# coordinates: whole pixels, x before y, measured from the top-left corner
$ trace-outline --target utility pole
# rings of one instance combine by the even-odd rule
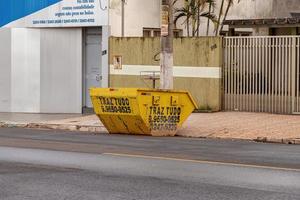
[[[161,64],[160,83],[160,88],[163,89],[173,89],[173,25],[173,0],[162,0],[161,13],[161,53],[160,60]]]
[[[121,34],[123,38],[125,35],[125,0],[121,0],[122,2],[122,6],[121,10],[122,14],[121,19],[122,17],[121,26]]]

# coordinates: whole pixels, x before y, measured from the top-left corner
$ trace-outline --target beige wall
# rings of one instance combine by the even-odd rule
[[[219,111],[221,108],[221,77],[222,55],[222,39],[217,37],[201,37],[199,38],[183,38],[174,40],[174,83],[175,89],[181,89],[190,91],[195,99],[200,109],[207,109],[215,111]],[[154,60],[155,54],[159,53],[159,38],[110,38],[110,62],[111,66],[110,85],[112,87],[139,87],[146,88],[152,86],[152,82],[145,80],[140,76],[140,72],[146,69],[151,70],[159,70],[159,62]],[[120,71],[113,68],[113,57],[121,54],[123,62],[123,67]]]

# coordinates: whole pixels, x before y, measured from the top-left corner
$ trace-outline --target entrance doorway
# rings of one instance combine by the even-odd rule
[[[84,72],[84,107],[87,108],[93,108],[89,93],[89,88],[94,87],[101,87],[102,85],[102,65],[101,67],[102,59],[102,52],[102,42],[101,40],[102,36],[101,32],[101,28],[88,28],[83,32],[85,32],[84,37],[85,42],[84,53],[84,67],[85,65]]]

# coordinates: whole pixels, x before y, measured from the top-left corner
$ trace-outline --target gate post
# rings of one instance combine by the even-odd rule
[[[296,87],[296,83],[297,85],[295,77],[296,75],[296,47],[297,49],[296,41],[296,37],[293,37],[292,40],[292,67],[291,65],[292,69],[292,95],[291,93],[292,97],[292,114],[296,113],[295,112],[295,103],[296,93],[295,94]]]

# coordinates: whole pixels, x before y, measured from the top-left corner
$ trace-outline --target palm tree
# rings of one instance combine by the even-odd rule
[[[199,32],[200,22],[200,14],[201,10],[203,7],[204,1],[206,0],[196,0],[195,5],[196,3],[196,9],[197,15],[196,13],[197,17],[197,27],[196,25],[197,29],[197,35],[199,38],[199,34],[200,30]]]
[[[218,18],[217,25],[215,32],[215,36],[217,36],[219,32],[219,27],[221,20],[221,18],[223,11],[225,0],[222,0],[221,5],[219,12]]]
[[[184,7],[175,9],[174,25],[175,24],[176,25],[179,19],[184,18],[185,18],[184,22],[186,26],[188,37],[192,35],[193,36],[199,36],[200,32],[200,19],[204,17],[211,21],[216,22],[216,18],[214,14],[213,13],[204,11],[209,2],[213,1],[215,0],[185,0],[185,2]],[[192,34],[190,34],[190,25],[193,27],[191,27],[192,31]]]
[[[208,13],[211,14],[212,13],[212,9],[215,8],[216,5],[215,0],[207,0],[207,2],[209,5],[209,9]],[[207,19],[207,29],[206,36],[208,36],[210,27],[210,21],[211,20]]]
[[[190,34],[190,22],[191,14],[189,5],[188,0],[185,0],[184,5],[184,7],[175,9],[174,25],[176,26],[178,20],[182,18],[186,18],[187,19],[183,22],[186,24],[187,34],[189,38]]]
[[[222,31],[224,26],[223,22],[226,20],[229,10],[233,5],[234,4],[234,0],[226,0],[228,1],[227,6],[224,17],[222,23],[221,27],[219,31],[219,35],[220,35]],[[237,4],[238,3],[241,1],[239,0],[238,0]]]
[[[227,1],[227,5],[225,13],[222,22],[221,19],[222,16],[225,3],[225,0],[223,0],[222,1],[220,9],[218,18],[217,25],[215,32],[216,36],[221,34],[222,31],[224,26],[223,27],[223,22],[226,20],[228,13],[230,9],[234,4],[234,0],[226,0]],[[238,4],[241,0],[237,0]],[[221,24],[221,29],[220,27]]]

